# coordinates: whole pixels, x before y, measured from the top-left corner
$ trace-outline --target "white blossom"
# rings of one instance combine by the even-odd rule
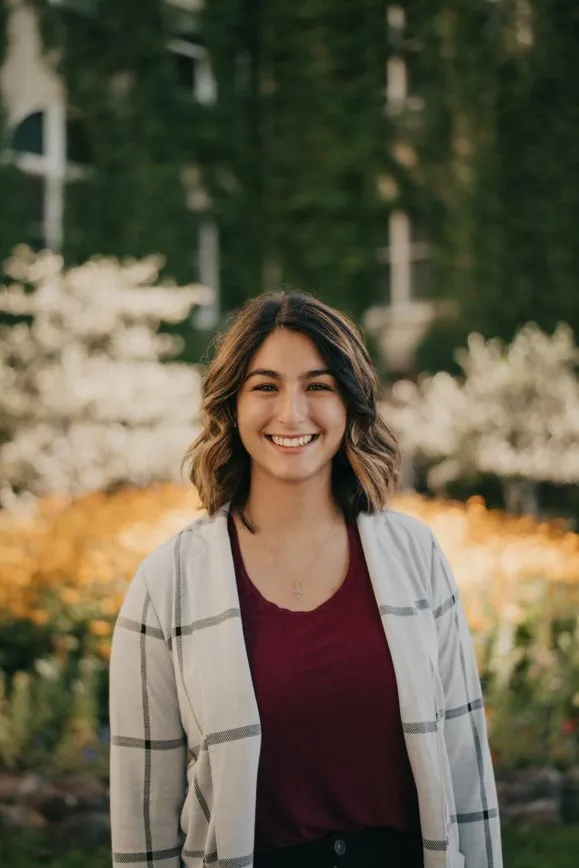
[[[211,291],[199,285],[179,287],[172,283],[157,283],[162,260],[158,256],[124,264],[112,259],[98,258],[65,271],[61,256],[46,252],[37,255],[21,247],[4,267],[14,282],[0,289],[0,312],[30,317],[30,321],[0,327],[0,474],[3,505],[13,504],[15,492],[37,495],[52,493],[74,495],[124,482],[141,484],[179,479],[181,455],[197,431],[200,396],[200,376],[195,366],[164,360],[175,358],[181,347],[181,338],[157,332],[161,322],[179,323],[188,317],[194,306],[210,302]]]
[[[468,338],[468,349],[456,353],[465,376],[459,379],[442,372],[419,379],[417,385],[406,380],[395,383],[383,410],[390,422],[399,432],[404,450],[430,464],[429,485],[438,489],[448,482],[478,472],[494,474],[505,479],[575,483],[579,481],[579,381],[575,370],[579,357],[571,329],[561,323],[551,337],[531,323],[519,331],[510,345],[504,346],[498,339],[486,341],[474,333]]]

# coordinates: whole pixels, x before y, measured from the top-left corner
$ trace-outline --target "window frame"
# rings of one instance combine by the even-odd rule
[[[389,243],[381,252],[381,260],[390,267],[389,296],[388,307],[402,308],[412,305],[431,304],[434,299],[422,298],[416,296],[413,284],[413,264],[420,262],[429,262],[433,260],[434,249],[430,241],[412,241],[412,220],[409,214],[401,209],[394,209],[390,215],[388,229]]]
[[[66,184],[70,182],[86,176],[87,168],[67,161],[67,116],[66,107],[63,102],[53,102],[48,105],[36,107],[12,125],[13,135],[22,123],[34,114],[42,113],[44,117],[43,130],[42,154],[35,154],[10,148],[7,149],[7,159],[23,173],[29,176],[39,177],[44,180],[44,210],[41,221],[44,247],[57,252],[62,248],[63,236],[64,206]]]
[[[193,79],[191,83],[191,92],[197,102],[203,105],[212,105],[217,99],[217,86],[210,62],[209,53],[205,47],[194,40],[182,37],[176,37],[168,41],[167,47],[171,53],[193,60]]]

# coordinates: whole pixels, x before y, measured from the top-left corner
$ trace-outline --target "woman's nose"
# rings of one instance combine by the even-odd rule
[[[307,414],[307,403],[306,398],[301,389],[287,389],[280,393],[277,416],[280,422],[287,425],[301,423],[305,418]]]

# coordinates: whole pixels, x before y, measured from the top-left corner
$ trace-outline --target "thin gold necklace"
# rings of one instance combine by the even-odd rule
[[[317,559],[321,554],[327,543],[337,523],[338,518],[336,517],[333,522],[323,541],[313,557],[302,572],[300,579],[303,579],[307,574]],[[299,600],[303,600],[304,591],[302,585],[301,580],[294,580],[294,596]],[[281,568],[281,564],[276,556],[277,565]]]
[[[301,601],[304,595],[304,591],[302,581],[324,549],[339,519],[339,513],[334,520],[322,542],[305,568],[301,573],[300,579],[293,580],[293,593],[296,598]],[[281,572],[287,574],[280,563],[279,554],[274,553],[274,557],[277,565]]]

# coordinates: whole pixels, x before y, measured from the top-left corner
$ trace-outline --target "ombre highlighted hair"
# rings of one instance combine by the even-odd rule
[[[371,513],[383,509],[399,481],[400,453],[396,438],[377,410],[379,382],[362,334],[350,318],[308,294],[299,292],[280,292],[258,296],[244,305],[218,341],[216,354],[205,375],[202,390],[201,432],[186,452],[183,463],[205,509],[212,515],[227,503],[243,513],[249,493],[251,462],[235,426],[237,396],[244,382],[253,356],[272,332],[279,328],[291,329],[306,336],[315,344],[334,377],[347,409],[347,423],[343,444],[333,460],[332,484],[335,499],[347,518],[352,520],[361,512]]]

